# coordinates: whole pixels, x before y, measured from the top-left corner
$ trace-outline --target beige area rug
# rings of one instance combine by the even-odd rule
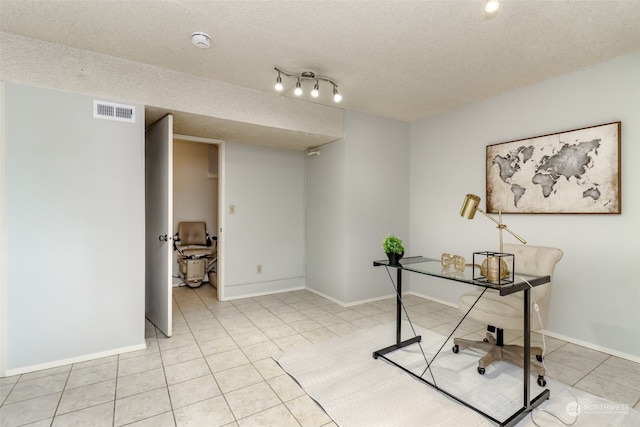
[[[491,426],[495,423],[382,359],[372,359],[373,352],[395,343],[395,324],[390,324],[360,331],[354,334],[292,349],[274,358],[328,414],[339,427]],[[522,370],[502,361],[487,368],[485,375],[476,373],[478,354],[468,350],[455,354],[451,351],[452,343],[448,342],[431,366],[431,372],[426,372],[424,378],[487,413],[502,422],[523,405],[524,398]],[[548,378],[546,387],[551,393],[549,399],[519,422],[517,427],[554,426],[566,425],[595,427],[612,426],[640,426],[640,413],[628,407],[570,387]],[[445,341],[445,337],[426,329],[415,327],[417,333],[422,336],[421,346],[414,344],[386,355],[412,372],[420,374],[426,367],[423,350],[429,361]],[[531,396],[536,397],[543,389],[536,384],[536,378],[531,376]],[[403,340],[413,336],[410,326],[407,322],[403,326]]]

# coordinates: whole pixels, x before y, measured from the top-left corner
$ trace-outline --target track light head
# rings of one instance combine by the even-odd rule
[[[284,90],[283,89],[282,81],[280,73],[278,73],[278,77],[277,77],[275,86],[275,90],[280,92],[280,91]]]
[[[303,93],[301,86],[301,82],[299,78],[296,84],[296,87],[294,91],[295,95],[298,96],[302,95],[302,91]]]
[[[497,0],[487,0],[485,7],[485,12],[490,15],[492,15],[496,13],[499,7],[499,1]]]
[[[314,97],[318,97],[319,93],[319,85],[317,79],[313,89],[311,92],[311,95]]]
[[[338,91],[337,88],[337,86],[334,86],[333,90],[333,94],[334,102],[338,103],[342,100],[342,96],[341,95]]]

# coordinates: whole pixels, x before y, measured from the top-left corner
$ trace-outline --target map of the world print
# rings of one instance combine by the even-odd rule
[[[487,213],[598,213],[621,214],[620,175],[620,145],[621,121],[607,124],[487,146],[486,151],[487,189]]]

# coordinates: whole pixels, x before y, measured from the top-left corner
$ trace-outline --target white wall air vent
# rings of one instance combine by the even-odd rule
[[[103,101],[94,100],[93,107],[93,117],[97,118],[135,123],[135,107],[127,105]]]

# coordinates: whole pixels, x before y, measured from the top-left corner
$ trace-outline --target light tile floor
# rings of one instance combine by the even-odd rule
[[[212,287],[205,285],[198,289],[174,288],[174,336],[168,339],[147,322],[147,349],[31,373],[0,379],[0,425],[4,427],[23,426],[227,426],[336,426],[329,418],[270,357],[302,344],[316,342],[395,320],[395,303],[392,299],[345,308],[306,290],[219,303]],[[577,388],[640,409],[640,364],[555,339],[546,338],[548,375]],[[447,335],[460,316],[456,309],[414,296],[407,296],[405,301],[410,317],[416,324]],[[463,333],[478,337],[484,336],[484,326],[466,321],[460,326]],[[507,336],[508,340],[517,342],[519,337]],[[534,342],[541,342],[540,335],[535,334]]]

